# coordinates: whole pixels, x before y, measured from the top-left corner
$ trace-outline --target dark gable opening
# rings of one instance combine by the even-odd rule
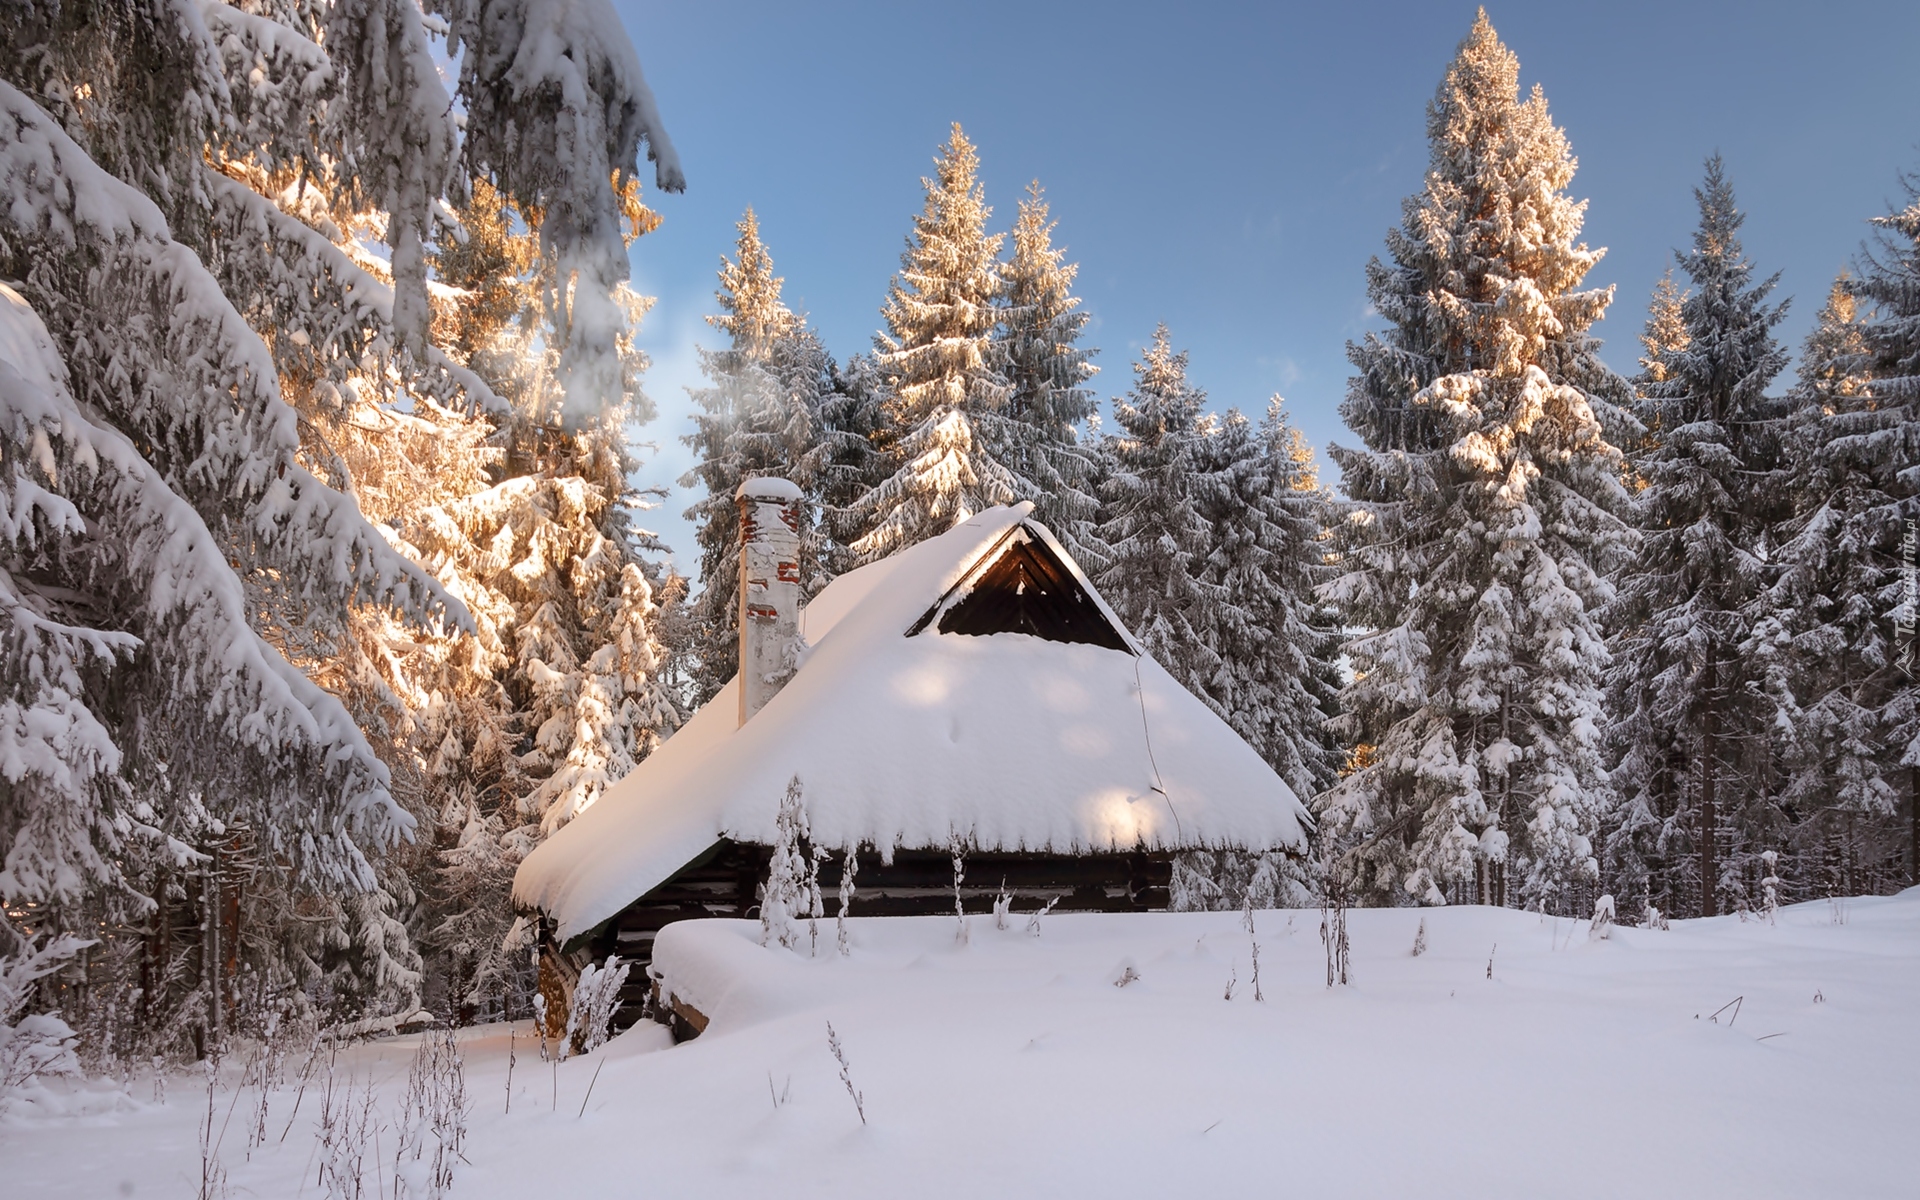
[[[911,637],[934,624],[941,633],[984,636],[1000,633],[1021,633],[1058,642],[1091,644],[1131,654],[1132,650],[1077,578],[1044,543],[1017,526],[983,569],[977,569],[924,614],[906,634]]]

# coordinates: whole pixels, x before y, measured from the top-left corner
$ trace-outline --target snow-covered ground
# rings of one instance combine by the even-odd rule
[[[1913,1132],[1920,1124],[1920,892],[1783,909],[1776,925],[1725,917],[1590,941],[1586,924],[1484,908],[1352,912],[1353,986],[1328,990],[1316,911],[1258,912],[1261,1002],[1254,999],[1249,940],[1238,913],[1048,917],[1039,936],[976,916],[964,944],[951,917],[852,921],[853,957],[838,958],[827,921],[818,960],[758,947],[756,925],[711,921],[674,927],[658,951],[677,986],[714,1018],[706,1035],[676,1048],[651,1024],[555,1069],[537,1060],[522,1023],[507,1113],[507,1027],[462,1034],[471,1110],[467,1155],[449,1195],[522,1200],[535,1196],[1146,1197],[1221,1195],[1611,1197],[1914,1196]],[[203,1079],[176,1074],[159,1104],[146,1077],[60,1117],[22,1111],[0,1122],[0,1191],[10,1198],[195,1195]],[[295,1120],[292,1086],[269,1097],[268,1144],[247,1157],[244,1134],[258,1091],[220,1092],[216,1110],[235,1109],[220,1152],[234,1196],[316,1196],[313,1088]],[[377,1081],[383,1113],[394,1112],[418,1038],[390,1038],[341,1053],[335,1076]],[[866,1112],[863,1126],[827,1044],[832,1021]],[[391,1166],[369,1167],[364,1195],[392,1195]],[[1423,920],[1427,952],[1410,953]]]

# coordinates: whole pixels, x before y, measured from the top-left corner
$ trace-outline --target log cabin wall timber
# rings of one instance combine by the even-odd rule
[[[653,985],[648,973],[656,934],[673,921],[710,917],[758,918],[758,888],[768,875],[771,847],[725,840],[595,929],[570,942],[554,969],[573,978],[587,961],[603,962],[610,953],[632,967],[613,1024],[623,1030],[641,1018]],[[1170,899],[1171,853],[1136,851],[1072,856],[1040,853],[979,852],[965,855],[960,898],[966,913],[988,915],[1003,889],[1012,896],[1014,914],[1031,913],[1056,900],[1054,912],[1133,912],[1166,909]],[[899,850],[887,865],[874,850],[858,853],[851,916],[952,915],[954,908],[952,858],[946,850]],[[837,916],[842,859],[835,853],[821,862],[819,879],[827,920]]]

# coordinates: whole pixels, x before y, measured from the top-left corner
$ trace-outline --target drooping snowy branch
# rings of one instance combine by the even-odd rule
[[[387,773],[345,710],[249,628],[244,591],[204,521],[158,475],[126,436],[89,418],[67,392],[52,339],[20,294],[0,286],[0,455],[13,463],[5,487],[15,518],[8,531],[9,558],[32,571],[5,579],[16,632],[3,669],[35,691],[12,693],[20,712],[6,726],[5,774],[14,789],[4,817],[10,841],[0,886],[8,901],[75,900],[85,886],[119,882],[106,850],[138,827],[154,834],[152,808],[130,796],[116,774],[122,756],[107,722],[99,679],[134,649],[143,652],[138,668],[200,703],[227,740],[251,757],[258,794],[235,811],[268,831],[274,847],[317,880],[370,889],[373,879],[364,852],[405,835],[413,823],[387,793]],[[78,626],[87,615],[108,627],[99,633]]]
[[[491,178],[516,204],[539,213],[543,252],[559,270],[553,307],[563,318],[562,372],[569,421],[583,421],[616,400],[621,391],[618,342],[629,321],[614,292],[630,276],[623,233],[624,182],[633,176],[643,140],[656,167],[656,186],[669,193],[684,190],[684,176],[636,54],[608,0],[432,0],[431,9],[447,18],[449,51],[460,55],[459,96],[468,109],[464,158],[470,173]]]

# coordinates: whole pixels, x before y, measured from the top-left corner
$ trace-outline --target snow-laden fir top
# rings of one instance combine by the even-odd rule
[[[591,929],[661,883],[723,837],[770,845],[782,793],[791,777],[800,777],[815,844],[838,849],[868,843],[889,857],[895,849],[945,847],[956,832],[974,849],[1063,853],[1212,847],[1303,848],[1305,813],[1292,791],[1244,741],[1148,656],[1006,632],[985,637],[906,630],[1018,530],[1045,543],[1079,576],[1078,569],[1024,504],[985,511],[950,531],[833,581],[802,613],[803,657],[794,678],[745,724],[737,726],[737,678],[597,803],[531,853],[515,876],[514,901],[553,917],[561,941]]]
[[[748,498],[792,502],[803,499],[804,494],[798,485],[786,479],[774,476],[756,476],[743,481],[736,491],[736,498]]]

